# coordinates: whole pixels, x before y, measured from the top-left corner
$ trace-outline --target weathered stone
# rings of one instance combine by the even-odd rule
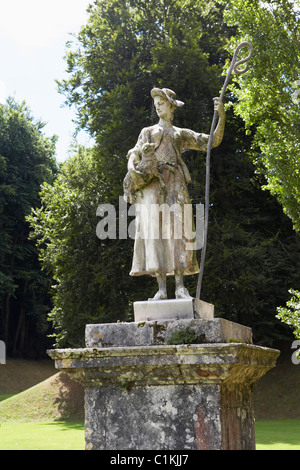
[[[56,367],[65,371],[75,380],[83,384],[86,392],[86,449],[180,450],[197,449],[255,449],[254,422],[252,400],[252,385],[274,365],[279,351],[243,343],[216,343],[210,344],[172,345],[70,349],[49,351],[49,355],[56,361]]]
[[[209,319],[214,318],[214,305],[196,298],[193,298],[194,313],[194,317],[197,318]]]
[[[235,342],[252,343],[252,332],[251,328],[220,318],[206,319],[199,319],[195,318],[169,321],[152,321],[120,323],[96,324],[91,324],[86,326],[85,339],[87,348],[97,347],[138,346],[148,346],[162,344],[167,344],[171,339],[174,332],[188,329],[194,332],[196,337],[194,343],[202,344],[209,343],[226,343]]]
[[[208,385],[204,387],[197,385],[164,385],[160,386],[138,386],[128,391],[113,387],[106,391],[93,388],[87,389],[86,398],[87,420],[89,424],[87,430],[88,449],[102,450],[111,449],[117,450],[124,449],[163,450],[161,449],[177,450],[184,449],[188,450],[205,449],[209,445],[216,450],[221,447],[221,424],[219,412],[220,402],[219,395],[215,387]],[[99,427],[97,423],[105,423],[105,427]]]

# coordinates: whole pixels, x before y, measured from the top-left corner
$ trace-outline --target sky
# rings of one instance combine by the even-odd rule
[[[60,80],[66,77],[66,63],[63,57],[66,52],[66,43],[70,38],[70,34],[77,34],[82,26],[86,23],[88,17],[86,9],[92,0],[0,0],[0,103],[5,103],[7,98],[12,95],[18,103],[25,101],[35,119],[46,123],[43,132],[45,136],[49,137],[55,134],[58,138],[56,159],[60,162],[68,158],[70,147],[76,127],[74,122],[76,110],[63,106],[64,98],[57,90],[56,79]],[[87,134],[81,131],[78,136],[77,141],[81,144],[88,146],[91,142]]]

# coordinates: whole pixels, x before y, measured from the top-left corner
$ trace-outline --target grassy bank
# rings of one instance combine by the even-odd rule
[[[67,374],[57,371],[47,363],[43,364],[29,361],[32,369],[38,368],[40,372],[31,375],[36,378],[31,382],[29,387],[20,392],[9,394],[8,393],[0,395],[4,400],[0,402],[0,421],[2,423],[11,421],[20,422],[24,421],[31,422],[69,421],[74,422],[83,421],[84,417],[84,395],[82,387],[79,384],[72,381]],[[16,367],[15,360],[12,364],[8,363],[6,372],[9,376],[9,368],[11,369],[10,378],[10,383],[16,385],[11,390],[12,393],[17,387],[21,388],[21,383],[25,381],[27,386],[29,380],[26,373],[22,369],[24,361],[18,362],[19,368]],[[2,369],[0,369],[0,382],[4,387],[5,382],[1,380],[1,375]],[[43,376],[44,380],[33,384]],[[13,379],[15,371],[19,371],[17,376]],[[46,368],[43,372],[43,366]],[[5,388],[7,392],[7,383]]]

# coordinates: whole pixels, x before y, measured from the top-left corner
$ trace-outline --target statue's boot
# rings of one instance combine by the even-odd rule
[[[175,295],[176,299],[190,299],[192,298],[189,293],[187,289],[183,286],[180,287],[175,290]]]
[[[167,292],[164,290],[158,290],[158,291],[153,298],[149,298],[148,300],[150,301],[163,300],[167,299]]]

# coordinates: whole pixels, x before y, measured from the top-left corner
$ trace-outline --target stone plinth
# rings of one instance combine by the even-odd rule
[[[214,307],[213,305],[196,298],[191,298],[189,299],[169,299],[158,301],[146,301],[134,302],[133,306],[135,322],[158,320],[175,320],[182,319],[205,318],[214,318]]]
[[[203,344],[204,343],[229,343],[233,342],[252,343],[252,329],[219,317],[214,319],[185,319],[169,321],[157,321],[126,323],[128,322],[120,323],[94,324],[87,325],[85,335],[86,346],[90,348],[96,347],[151,346],[175,342],[172,339],[174,332],[194,332],[194,338],[193,343]]]
[[[57,368],[66,372],[85,387],[86,448],[98,450],[176,450],[255,449],[255,442],[252,397],[253,384],[275,364],[279,351],[251,344],[251,329],[221,319],[184,319],[173,321],[86,325],[86,348],[47,351],[55,361]],[[168,344],[174,337],[174,331],[193,332],[194,344]]]

